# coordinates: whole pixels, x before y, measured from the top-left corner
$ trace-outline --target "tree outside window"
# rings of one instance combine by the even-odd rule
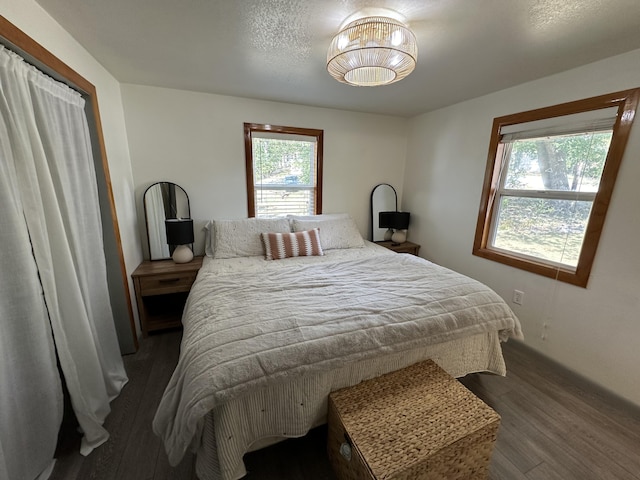
[[[598,189],[612,134],[610,131],[513,141],[508,147],[507,171],[499,204],[497,220],[492,244],[496,248],[538,258],[543,261],[560,264],[570,268],[576,268],[593,200]],[[532,196],[522,196],[517,193],[523,189]]]

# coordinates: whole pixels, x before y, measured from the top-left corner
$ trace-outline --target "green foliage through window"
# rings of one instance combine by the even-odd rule
[[[505,145],[505,163],[507,170],[498,205],[498,214],[492,245],[497,248],[571,267],[577,266],[591,208],[592,197],[585,198],[577,192],[597,192],[613,131],[605,131],[511,141]],[[574,198],[554,198],[555,192],[576,192]]]
[[[303,141],[259,138],[253,138],[254,180],[255,184],[299,184],[308,186],[312,185],[314,164],[314,143]]]
[[[612,132],[608,131],[513,141],[510,145],[509,169],[504,188],[517,189],[537,189],[569,191],[597,191],[599,182],[603,169],[611,140]]]

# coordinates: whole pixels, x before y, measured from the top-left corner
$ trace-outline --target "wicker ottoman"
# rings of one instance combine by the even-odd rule
[[[339,479],[361,480],[380,479],[406,480],[427,479],[440,480],[485,479],[500,420],[499,415],[433,362],[429,360],[361,383],[332,393],[329,397],[328,429],[328,456]]]

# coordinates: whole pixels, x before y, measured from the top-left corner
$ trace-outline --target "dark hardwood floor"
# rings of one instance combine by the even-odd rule
[[[537,354],[521,344],[512,341],[503,346],[509,374],[505,378],[484,374],[467,376],[461,381],[500,414],[502,418],[490,471],[490,480],[625,480],[640,479],[640,409],[612,396]],[[65,421],[52,480],[195,480],[194,457],[190,454],[175,468],[169,466],[161,442],[151,431],[151,422],[164,389],[177,361],[181,331],[173,331],[154,335],[142,341],[138,353],[124,357],[130,381],[115,401],[105,425],[111,435],[110,440],[86,458],[78,454],[79,440],[73,421]],[[335,479],[325,454],[326,429],[320,426],[301,439],[293,439],[247,455],[245,461],[248,471],[247,480]]]

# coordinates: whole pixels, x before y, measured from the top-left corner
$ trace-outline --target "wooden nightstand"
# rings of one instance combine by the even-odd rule
[[[418,256],[419,251],[421,247],[420,245],[407,241],[400,244],[395,244],[390,241],[378,241],[377,244],[389,249],[398,253],[409,253]]]
[[[151,331],[180,326],[182,314],[187,297],[203,261],[203,257],[195,257],[190,263],[176,264],[173,260],[145,261],[139,265],[132,274],[135,289],[136,297],[142,332],[144,337]]]

